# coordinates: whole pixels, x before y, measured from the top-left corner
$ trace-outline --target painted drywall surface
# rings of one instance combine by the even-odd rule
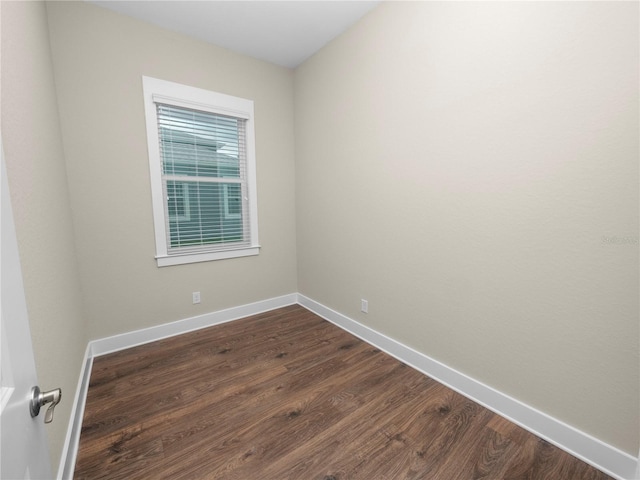
[[[299,292],[362,322],[446,364],[635,456],[638,450],[639,377],[638,364],[638,4],[598,2],[391,2],[383,4],[296,70],[295,81],[297,223]],[[369,300],[369,314],[360,313],[360,298]]]
[[[53,470],[57,470],[86,343],[79,279],[75,255],[72,223],[49,45],[45,4],[40,2],[4,2],[0,4],[2,21],[1,58],[2,134],[15,219],[38,377],[41,389],[63,388],[63,400],[56,408],[53,423],[47,426]]]
[[[296,291],[293,129],[293,75],[291,70],[252,59],[179,35],[84,2],[49,2],[48,9],[51,41],[74,220],[79,263],[88,320],[88,335],[92,339],[164,323]],[[253,100],[255,109],[260,256],[159,268],[154,260],[155,250],[145,124],[141,79],[143,75],[163,79]],[[201,305],[192,305],[193,291],[201,291]]]

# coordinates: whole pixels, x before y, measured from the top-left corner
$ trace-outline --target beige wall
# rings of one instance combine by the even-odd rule
[[[295,81],[298,291],[467,374],[635,456],[639,443],[638,273],[638,4],[611,2],[392,2],[383,4],[296,70]],[[360,298],[369,299],[369,315],[360,313]]]
[[[39,384],[44,389],[62,387],[64,400],[56,407],[54,422],[47,426],[54,472],[58,465],[86,344],[72,223],[48,37],[46,11],[43,3],[1,1],[1,111],[2,135],[17,233]]]
[[[230,52],[120,15],[84,2],[51,2],[47,4],[52,51],[66,157],[80,273],[86,309],[88,337],[92,339],[151,326],[285,294],[296,292],[296,256],[294,192],[293,71]],[[145,124],[141,80],[144,75],[255,100],[260,255],[255,257],[159,268],[156,263]],[[192,305],[192,291],[201,291],[202,304]]]

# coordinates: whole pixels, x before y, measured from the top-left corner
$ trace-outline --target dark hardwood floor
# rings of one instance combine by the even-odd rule
[[[75,479],[235,479],[248,480],[436,479],[601,480],[608,476],[376,349],[301,307],[292,306],[96,358],[92,370],[75,473]]]

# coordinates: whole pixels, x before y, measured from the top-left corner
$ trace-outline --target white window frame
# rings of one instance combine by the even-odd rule
[[[254,123],[254,101],[154,78],[142,76],[145,111],[150,175],[157,262],[158,267],[257,255],[259,254],[257,206],[257,194]],[[246,182],[248,198],[249,228],[249,244],[225,250],[169,253],[167,241],[168,224],[165,213],[164,196],[162,184],[162,164],[159,139],[156,103],[160,103],[246,119]]]

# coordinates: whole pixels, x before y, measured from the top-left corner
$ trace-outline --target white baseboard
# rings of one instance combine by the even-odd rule
[[[525,404],[463,374],[391,338],[353,320],[303,295],[295,293],[182,320],[89,342],[79,380],[58,474],[58,479],[71,479],[73,475],[92,363],[94,357],[195,330],[219,324],[297,303],[327,320],[421,372],[522,427],[604,472],[618,480],[633,480],[638,478],[636,471],[640,460]]]
[[[298,303],[313,312],[430,377],[513,422],[618,480],[632,480],[638,478],[635,473],[638,459],[544,413],[467,376],[411,348],[325,306],[298,293]]]
[[[91,348],[89,344],[87,346],[72,407],[70,419],[58,469],[57,479],[72,479],[74,471],[84,412],[85,403],[87,395],[92,365]]]
[[[90,342],[93,357],[102,355],[166,338],[242,318],[289,305],[297,303],[297,294],[294,293],[227,309],[143,329],[96,340]]]

